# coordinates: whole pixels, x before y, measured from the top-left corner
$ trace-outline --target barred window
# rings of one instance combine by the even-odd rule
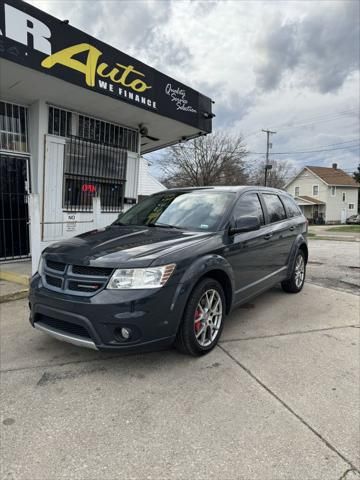
[[[49,120],[48,132],[51,134],[64,137],[69,137],[72,133],[72,112],[49,106]]]
[[[79,137],[106,143],[117,147],[136,152],[137,148],[138,135],[136,131],[130,129],[89,117],[81,115],[79,115]]]
[[[52,106],[49,106],[49,120],[48,133],[64,137],[70,137],[73,133],[77,136],[85,139],[107,144],[123,149],[135,152],[138,152],[138,131],[98,119],[69,111]]]
[[[64,169],[64,185],[63,206],[65,210],[88,211],[92,211],[92,199],[95,195],[100,197],[101,207],[103,211],[118,211],[122,210],[126,175],[127,151],[109,145],[101,144],[91,141],[82,139],[78,137],[70,137],[66,143]]]
[[[27,153],[29,152],[28,141],[28,115],[27,108],[16,104],[4,102],[0,102],[0,149],[16,152]]]

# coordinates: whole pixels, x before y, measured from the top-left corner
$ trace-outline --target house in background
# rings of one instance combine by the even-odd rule
[[[334,163],[331,168],[314,166],[307,166],[286,184],[284,188],[293,196],[310,223],[345,223],[348,217],[358,213],[358,206],[359,184],[349,175],[342,170]]]
[[[166,187],[153,176],[149,173],[149,162],[143,157],[140,158],[139,171],[138,198],[139,201],[145,197],[166,189]]]

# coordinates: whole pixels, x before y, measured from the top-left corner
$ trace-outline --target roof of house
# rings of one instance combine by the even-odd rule
[[[140,162],[139,181],[138,190],[138,194],[148,196],[146,195],[151,195],[167,188],[153,176],[150,174],[148,162],[145,158],[141,157]]]
[[[323,205],[326,203],[319,200],[309,196],[297,196],[296,199],[299,199],[304,201],[308,204]]]
[[[359,184],[349,175],[342,170],[337,168],[327,167],[310,166],[305,167],[316,175],[322,180],[329,185],[334,185],[355,187],[359,187]]]

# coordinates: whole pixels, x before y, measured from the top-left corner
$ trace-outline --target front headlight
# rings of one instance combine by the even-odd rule
[[[140,289],[159,288],[165,285],[174,271],[176,264],[163,265],[165,266],[143,268],[127,269],[117,269],[112,276],[107,287],[109,289]]]

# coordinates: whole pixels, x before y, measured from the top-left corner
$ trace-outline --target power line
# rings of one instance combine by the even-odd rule
[[[329,113],[311,116],[304,120],[305,123],[301,123],[290,125],[288,123],[284,123],[276,127],[279,130],[285,130],[320,123],[322,123],[338,119],[339,117],[344,116],[348,113],[356,112],[355,107],[350,109],[344,110],[339,112]],[[259,129],[249,134],[247,134],[242,138],[248,138],[248,137],[262,133]],[[321,120],[322,117],[331,117],[326,119]],[[316,121],[311,121],[313,118]],[[316,119],[321,119],[317,121]]]
[[[313,150],[285,152],[273,152],[273,155],[285,155],[300,154],[313,153],[326,152],[338,150],[345,150],[353,148],[357,148],[360,147],[360,142],[359,144],[345,147],[339,147],[328,149]],[[267,153],[265,152],[247,152],[250,154],[259,155],[263,155]]]

